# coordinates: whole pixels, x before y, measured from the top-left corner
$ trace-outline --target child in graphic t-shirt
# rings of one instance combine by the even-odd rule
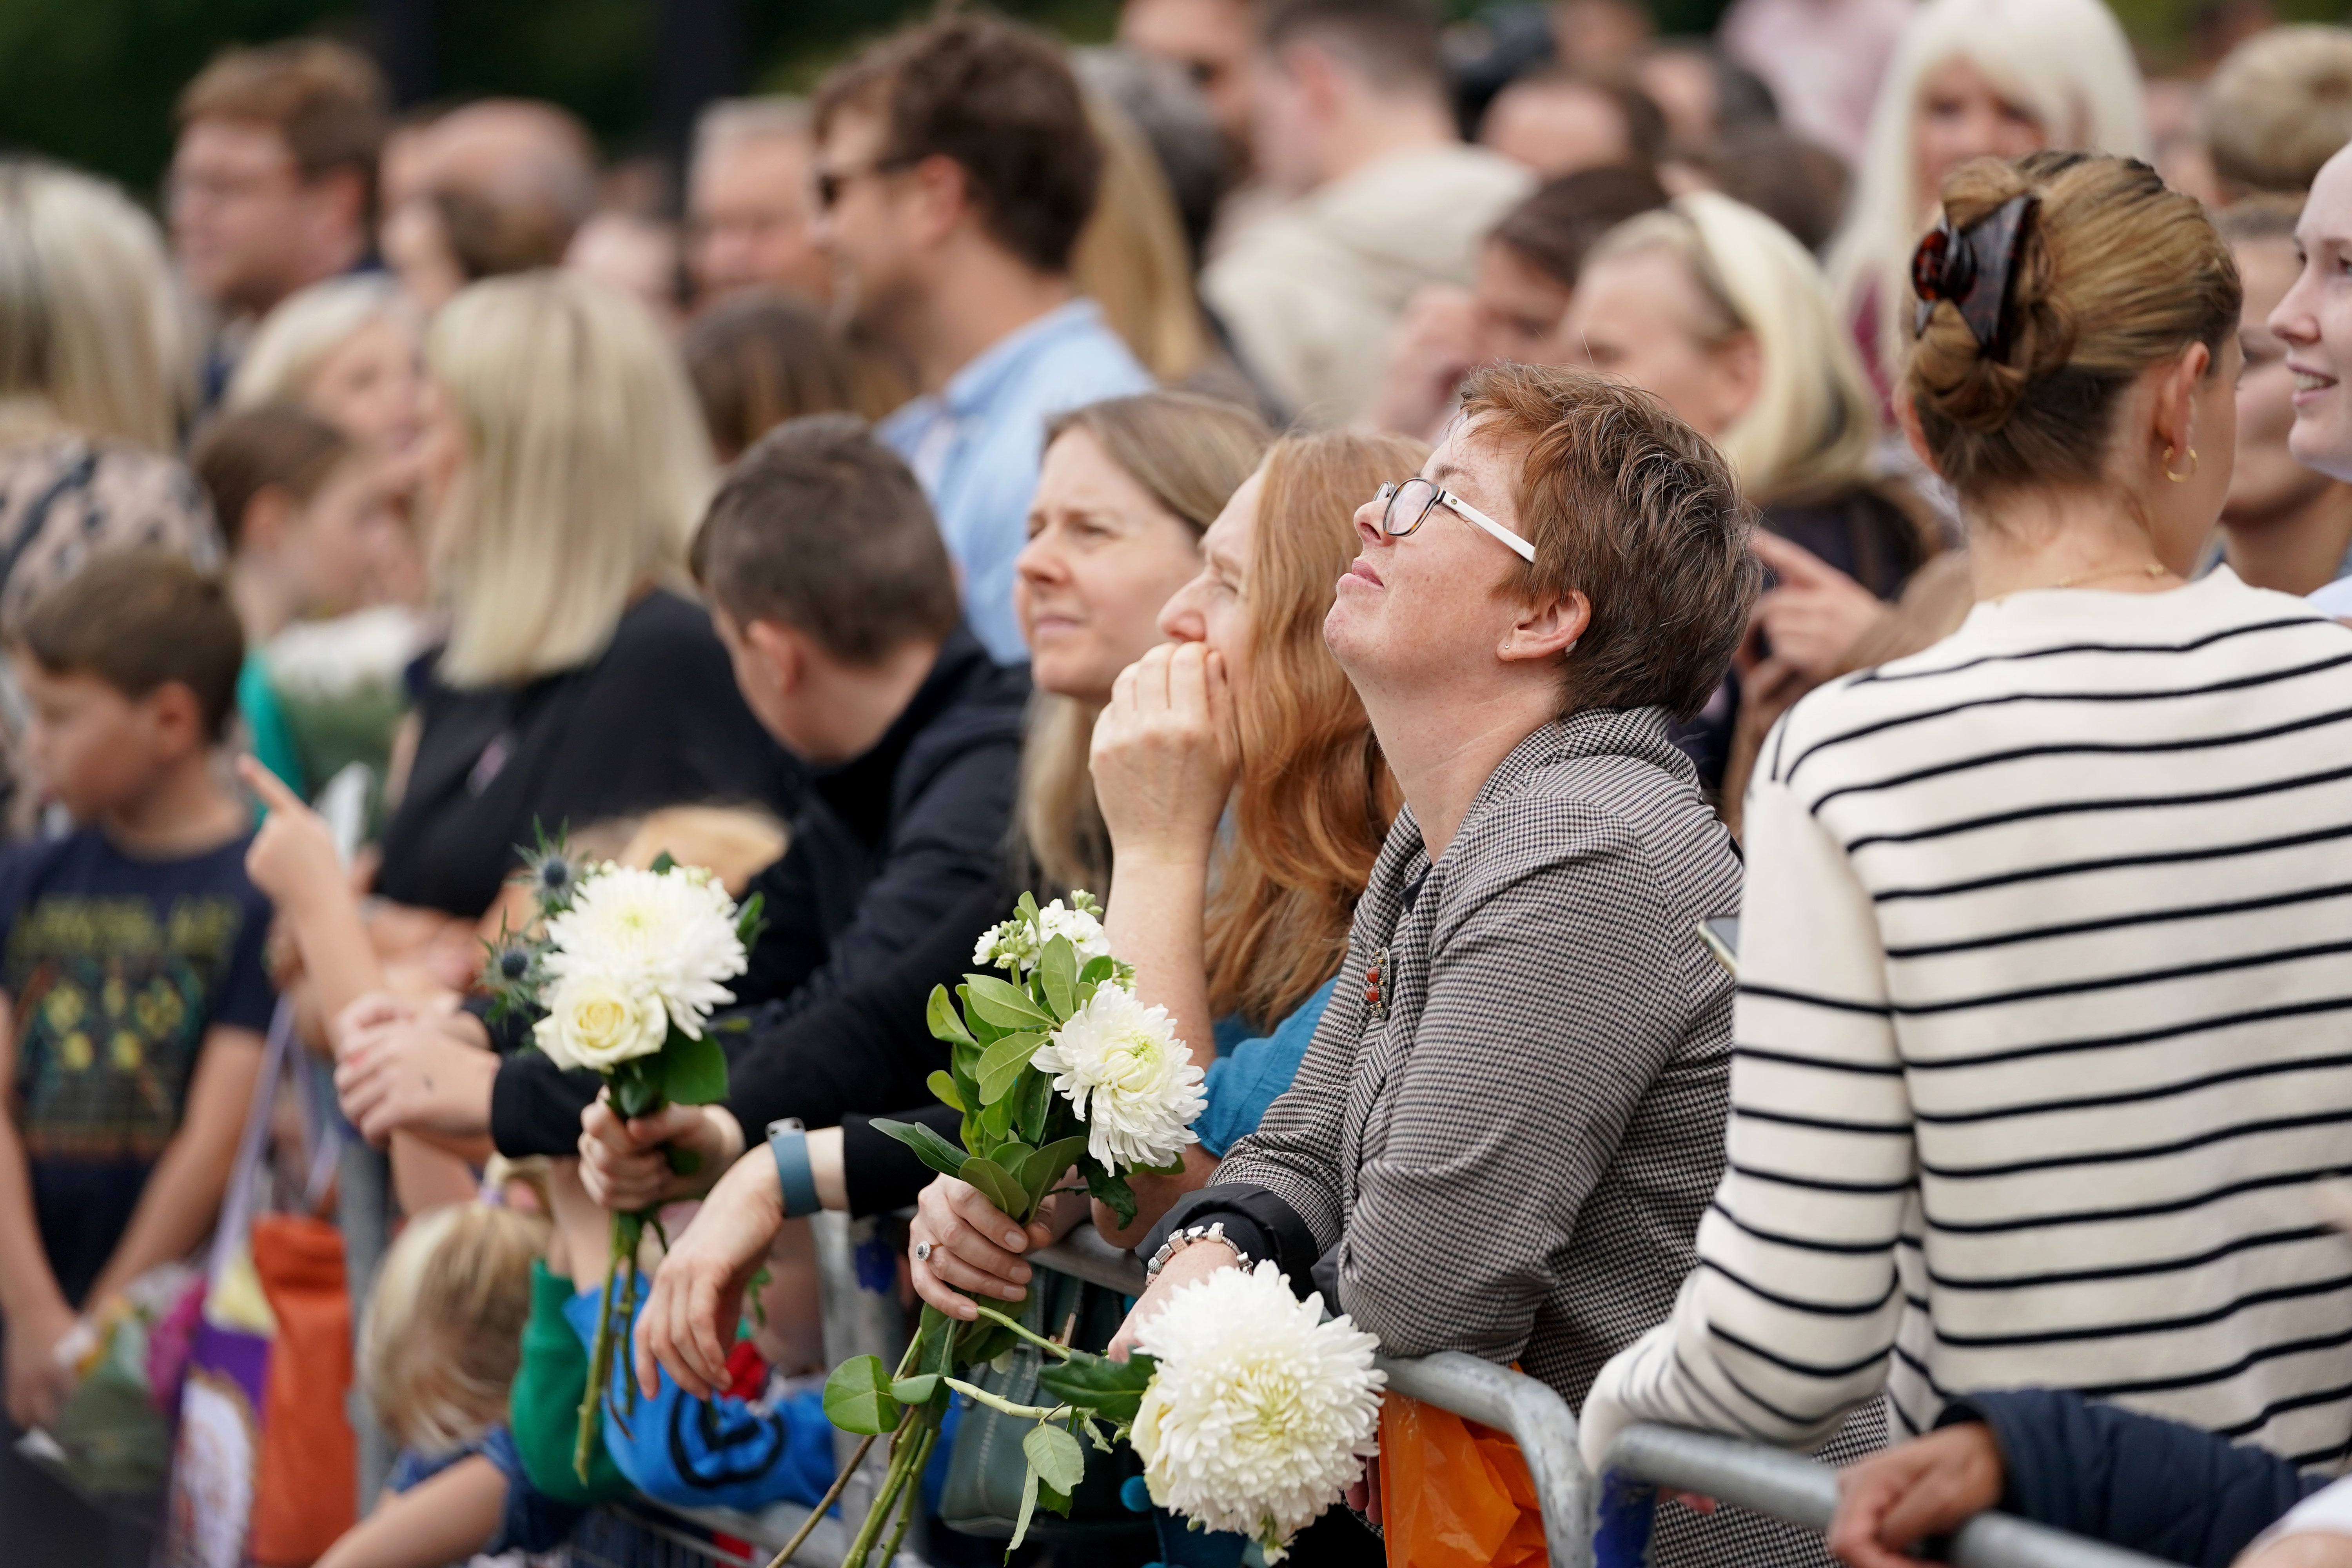
[[[154,1265],[188,1256],[213,1226],[260,1062],[274,997],[261,958],[269,910],[243,868],[253,817],[226,781],[215,754],[232,713],[244,642],[222,587],[177,558],[142,552],[103,555],[29,610],[9,647],[30,711],[27,749],[37,783],[77,824],[70,835],[0,857],[0,1083],[8,1093],[0,1125],[0,1320],[5,1320],[6,1406],[12,1428],[48,1422],[71,1382],[54,1352],[80,1313]],[[64,1557],[30,1551],[27,1561],[101,1561],[115,1554],[75,1530],[106,1527],[16,1459],[12,1444],[0,1450],[0,1513],[11,1530],[66,1531]]]

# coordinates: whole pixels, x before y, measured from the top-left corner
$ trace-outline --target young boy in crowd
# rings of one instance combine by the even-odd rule
[[[271,773],[305,798],[324,784],[330,768],[306,766],[306,752],[354,750],[382,769],[397,709],[364,696],[339,728],[382,731],[358,745],[342,737],[313,737],[309,748],[271,668],[268,645],[291,626],[312,617],[339,616],[362,606],[372,581],[401,544],[404,527],[394,508],[395,479],[383,458],[355,446],[334,426],[299,408],[273,405],[227,415],[214,422],[195,447],[190,460],[209,496],[231,552],[226,585],[249,647],[236,692],[254,753]]]
[[[212,1227],[260,1062],[274,999],[261,953],[270,910],[243,869],[252,816],[226,780],[217,752],[232,714],[244,638],[223,588],[177,557],[141,552],[103,556],[34,606],[10,652],[31,713],[27,749],[42,788],[72,816],[74,832],[0,858],[0,1081],[10,1092],[0,1127],[0,1319],[5,1319],[8,1443],[0,1446],[0,1515],[26,1562],[92,1563],[145,1560],[108,1521],[15,1458],[14,1431],[52,1420],[71,1380],[54,1352],[84,1311],[155,1265],[187,1257]]]

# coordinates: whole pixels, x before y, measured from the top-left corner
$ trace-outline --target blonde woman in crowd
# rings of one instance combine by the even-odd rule
[[[414,458],[423,437],[423,384],[419,317],[396,282],[384,274],[360,274],[313,284],[283,301],[266,317],[240,360],[224,396],[227,408],[241,409],[278,402],[298,404],[333,424],[351,438],[393,459]]]
[[[1937,194],[1949,172],[1974,156],[2013,158],[2042,147],[2083,149],[2145,159],[2151,152],[2137,69],[2123,29],[2103,0],[1932,0],[1917,12],[1881,85],[1846,223],[1830,248],[1829,269],[1834,294],[1883,397],[1890,390],[1906,340],[1911,299],[1907,268],[1913,247],[1932,221]]]
[[[789,807],[798,774],[743,704],[706,611],[682,592],[684,552],[713,475],[709,442],[677,355],[639,303],[573,275],[541,272],[488,280],[466,289],[436,316],[427,344],[428,393],[423,468],[436,591],[450,624],[418,703],[415,754],[384,840],[379,894],[471,922],[490,910],[534,826],[595,822],[669,805],[726,798]]]
[[[1881,432],[1875,400],[1855,350],[1839,326],[1819,266],[1788,233],[1761,214],[1720,195],[1701,191],[1619,226],[1593,248],[1560,328],[1560,355],[1649,391],[1717,447],[1762,514],[1756,550],[1775,569],[1825,570],[1846,579],[1859,624],[1849,629],[1785,626],[1790,641],[1844,643],[1876,614],[1876,599],[1893,599],[1937,547],[1933,514],[1905,484],[1873,474]],[[1736,756],[1735,731],[1760,737],[1761,727],[1741,723],[1746,689],[1730,684],[1679,736],[1709,784],[1736,804],[1745,758]],[[1765,722],[1801,690],[1769,671]]]
[[[194,395],[194,346],[156,225],[115,186],[89,176],[37,162],[0,159],[0,630],[13,627],[37,598],[71,576],[95,553],[127,547],[164,547],[210,569],[221,560],[218,535],[201,488],[173,454]],[[0,718],[0,806],[8,837],[29,831],[37,804],[20,792],[14,723]]]

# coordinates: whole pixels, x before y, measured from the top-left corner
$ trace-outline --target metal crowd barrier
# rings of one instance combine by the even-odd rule
[[[1694,1492],[1819,1531],[1831,1521],[1838,1494],[1832,1468],[1795,1453],[1706,1433],[1644,1423],[1627,1428],[1609,1447],[1600,1495],[1580,1459],[1575,1417],[1558,1393],[1531,1378],[1458,1352],[1417,1358],[1378,1358],[1391,1388],[1512,1436],[1526,1458],[1540,1505],[1551,1568],[1640,1568],[1647,1563],[1652,1517],[1660,1487]],[[2156,1559],[1996,1512],[1971,1520],[1947,1542],[1943,1556],[1964,1568],[2163,1568]],[[1130,1294],[1140,1292],[1145,1279],[1143,1266],[1083,1226],[1065,1241],[1034,1254],[1035,1263]]]

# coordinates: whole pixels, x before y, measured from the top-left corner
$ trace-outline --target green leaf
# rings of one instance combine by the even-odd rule
[[[1004,1096],[1029,1064],[1030,1058],[1050,1037],[1045,1033],[1034,1030],[1006,1036],[990,1047],[980,1061],[976,1077],[982,1104],[992,1104]]]
[[[1026,991],[992,977],[980,974],[967,974],[964,988],[970,1010],[980,1018],[1012,1030],[1051,1029],[1056,1022],[1039,1008]]]
[[[961,1176],[969,1159],[964,1151],[949,1142],[928,1126],[877,1117],[870,1121],[873,1128],[906,1144],[929,1167],[946,1175]]]
[[[936,1038],[950,1044],[975,1044],[971,1035],[958,1014],[944,985],[934,985],[927,1007],[927,1021],[930,1034]]]
[[[1025,1219],[1027,1212],[1026,1193],[1003,1168],[988,1159],[973,1156],[966,1160],[960,1173],[961,1177],[980,1191],[1000,1212],[1015,1220]]]
[[[1069,1517],[1072,1502],[1070,1495],[1059,1492],[1041,1481],[1039,1489],[1039,1506],[1045,1510],[1066,1518]]]
[[[1056,936],[1047,943],[1040,958],[1036,977],[1049,1007],[1057,1021],[1066,1021],[1075,1011],[1078,965],[1074,946],[1066,937]]]
[[[1085,1136],[1071,1136],[1030,1153],[1017,1173],[1030,1196],[1033,1211],[1050,1185],[1085,1152],[1088,1142]]]
[[[938,1374],[922,1374],[895,1381],[890,1387],[891,1395],[901,1405],[912,1407],[928,1405],[934,1397],[941,1382]]]
[[[1014,1103],[1013,1098],[1008,1097],[982,1106],[977,1119],[982,1131],[982,1140],[992,1143],[1003,1141],[1012,1136],[1012,1124]]]
[[[1052,1079],[1040,1071],[1024,1076],[1013,1096],[1016,1125],[1024,1142],[1038,1146],[1045,1142],[1053,1093]]]
[[[661,1053],[664,1092],[670,1102],[686,1105],[706,1105],[723,1101],[729,1089],[726,1055],[716,1037],[707,1032],[698,1039],[686,1037],[674,1028]]]
[[[620,1064],[610,1077],[614,1105],[625,1120],[632,1120],[647,1115],[660,1108],[663,1098],[662,1077],[657,1068],[659,1058],[635,1058]]]
[[[656,875],[666,875],[677,867],[677,863],[674,856],[666,849],[657,854],[648,868],[651,872]]]
[[[666,1144],[664,1152],[667,1165],[675,1174],[690,1175],[697,1173],[702,1167],[702,1156],[697,1152]]]
[[[736,928],[739,940],[747,950],[753,948],[764,924],[764,893],[754,892],[739,906]]]
[[[1084,1476],[1084,1453],[1076,1438],[1067,1430],[1057,1425],[1041,1424],[1030,1429],[1022,1441],[1024,1453],[1043,1485],[1066,1496],[1074,1491]]]
[[[1079,973],[1080,984],[1089,986],[1097,985],[1112,977],[1116,970],[1116,961],[1110,955],[1099,955],[1088,961]]]
[[[1014,1180],[1016,1185],[1022,1184],[1022,1174],[1026,1161],[1035,1151],[1024,1142],[1015,1141],[1000,1145],[989,1152],[988,1159]]]
[[[900,1419],[899,1405],[890,1394],[892,1378],[878,1356],[867,1355],[844,1362],[826,1380],[822,1405],[829,1420],[841,1430],[865,1435],[882,1435],[895,1430]]]
[[[1021,1500],[1017,1512],[1014,1531],[1007,1550],[1007,1561],[1019,1548],[1024,1541],[1038,1500],[1039,1479],[1034,1469],[1025,1472]]]
[[[1089,1194],[1111,1208],[1122,1228],[1132,1223],[1137,1208],[1131,1187],[1124,1178],[1108,1173],[1098,1163],[1090,1158],[1082,1163]]]
[[[961,1097],[955,1081],[949,1072],[935,1069],[927,1077],[927,1085],[940,1102],[961,1112],[966,1109],[966,1104]]]
[[[1042,1365],[1037,1375],[1038,1387],[1054,1400],[1120,1425],[1132,1423],[1157,1366],[1152,1357],[1137,1351],[1124,1363],[1087,1352],[1074,1352],[1069,1360]]]

